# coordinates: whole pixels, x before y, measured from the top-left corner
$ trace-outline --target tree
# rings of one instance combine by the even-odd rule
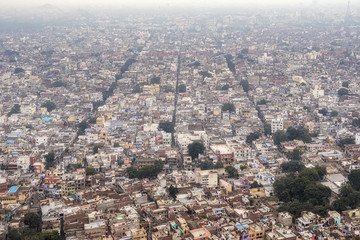
[[[131,178],[129,179],[136,178],[138,176],[138,172],[136,167],[130,166],[132,167],[128,167],[127,170],[128,177]]]
[[[224,167],[222,162],[221,161],[217,161],[215,165],[214,166],[215,169],[223,168]]]
[[[168,133],[173,133],[174,131],[174,126],[172,122],[168,121],[163,121],[159,123],[158,129],[161,130],[162,130]]]
[[[227,166],[226,168],[225,166],[225,171],[226,171],[230,178],[236,178],[238,176],[238,172],[236,168],[232,166]]]
[[[43,108],[44,106],[47,110],[49,112],[54,111],[52,110],[56,109],[56,104],[50,101],[46,101],[43,105]]]
[[[168,190],[170,196],[175,200],[176,200],[176,195],[178,192],[178,188],[173,186],[174,185],[171,185]]]
[[[264,135],[267,136],[271,135],[272,133],[271,129],[271,125],[267,123],[265,123],[264,126]]]
[[[52,83],[51,87],[55,88],[58,87],[65,87],[68,85],[64,82],[59,80],[60,81],[54,81],[56,82]]]
[[[97,154],[100,147],[101,148],[100,146],[94,146],[93,149],[93,154]]]
[[[186,91],[186,85],[184,84],[180,84],[178,87],[179,94],[180,93],[185,93]]]
[[[290,161],[282,163],[280,166],[283,172],[299,172],[305,168],[304,164],[300,161],[296,161],[292,160],[294,161]]]
[[[41,231],[42,219],[38,214],[34,213],[26,213],[24,219],[24,224],[29,226],[29,228],[36,229],[36,231],[40,232]]]
[[[264,99],[263,99],[259,101],[258,100],[257,105],[266,105],[267,103],[268,102]]]
[[[250,144],[255,140],[259,139],[261,135],[259,132],[253,132],[255,133],[250,133],[246,138],[246,143]]]
[[[355,144],[355,139],[350,137],[351,138],[346,138],[342,139],[338,142],[338,146],[342,148],[346,147],[344,146],[350,144]]]
[[[203,154],[205,149],[204,145],[200,142],[196,142],[198,141],[194,142],[188,145],[188,150],[189,154],[192,158],[193,159],[198,158],[199,154]]]
[[[320,178],[321,181],[327,173],[327,170],[325,166],[321,166],[317,165],[316,167],[315,165],[315,170],[316,170]]]
[[[345,95],[348,95],[349,93],[348,89],[344,88],[340,88],[338,91],[339,98],[340,97],[341,97]]]
[[[211,78],[212,76],[212,74],[207,71],[201,71],[198,73],[202,76],[203,80],[206,78]]]
[[[21,112],[20,109],[20,105],[18,104],[14,104],[12,108],[8,114],[6,115],[9,117],[13,114],[17,114]]]
[[[78,130],[77,134],[80,135],[84,135],[85,133],[85,129],[89,127],[89,124],[85,121],[87,120],[85,120],[81,121],[78,125]]]
[[[360,119],[357,118],[352,120],[352,125],[355,127],[360,127]]]
[[[259,182],[255,181],[254,182],[250,184],[250,188],[256,188],[263,187],[263,185],[258,183]]]
[[[276,131],[273,135],[273,140],[275,144],[279,146],[281,142],[283,142],[287,141],[287,136],[286,132],[282,130],[280,130]]]
[[[222,107],[222,111],[224,112],[228,111],[231,112],[235,112],[235,107],[233,103],[224,103]]]
[[[214,165],[212,161],[204,161],[199,164],[201,165],[199,165],[201,170],[207,170],[214,169]]]
[[[115,147],[113,148],[116,148],[120,147],[120,143],[119,142],[115,142],[113,146]]]
[[[249,90],[249,84],[247,80],[242,80],[241,79],[240,84],[243,88],[243,90],[247,93]]]
[[[310,180],[311,182],[315,182],[320,180],[320,178],[318,174],[318,173],[315,168],[307,168],[303,169],[299,174],[299,177],[302,178],[306,178]]]
[[[292,151],[290,151],[286,153],[286,157],[291,160],[295,160],[297,161],[301,160],[301,156],[303,152],[300,149],[296,148]]]
[[[15,74],[25,72],[25,70],[21,68],[15,68],[14,73]]]
[[[221,90],[226,91],[230,88],[230,85],[228,84],[226,84],[222,86]]]
[[[55,159],[55,153],[53,152],[51,152],[46,155],[45,156],[45,163],[46,161],[45,165],[46,169],[48,169],[54,167],[55,167],[56,162]]]
[[[326,108],[322,108],[322,109],[318,111],[318,112],[324,116],[326,116],[328,112]]]
[[[135,93],[141,93],[143,91],[140,85],[138,84],[136,85],[134,86],[136,87],[134,87],[132,92]]]
[[[90,166],[86,168],[86,175],[88,176],[96,174],[96,171],[94,167],[93,167]]]
[[[151,80],[151,84],[160,84],[160,77],[153,77]]]
[[[349,87],[349,82],[347,81],[343,82],[342,83],[342,87],[347,88]]]
[[[338,112],[334,110],[331,112],[331,117],[335,117],[338,116]]]
[[[14,228],[10,228],[8,231],[8,233],[6,237],[6,239],[11,240],[23,240],[23,236],[19,233],[18,229]]]
[[[355,190],[359,191],[360,189],[360,169],[355,169],[357,170],[352,170],[349,175],[348,178],[350,184]]]

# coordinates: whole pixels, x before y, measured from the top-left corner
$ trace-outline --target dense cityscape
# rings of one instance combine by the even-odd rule
[[[114,8],[103,11],[75,9],[68,13],[52,4],[38,5],[36,17],[26,16],[14,20],[13,13],[1,11],[0,28],[0,239],[80,240],[85,239],[184,240],[233,240],[360,239],[360,26],[359,9],[345,1],[341,8],[320,8],[315,1],[313,7],[234,9],[169,9],[118,11]]]

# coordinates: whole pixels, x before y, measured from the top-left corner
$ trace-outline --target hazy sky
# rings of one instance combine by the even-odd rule
[[[347,5],[347,0],[0,0],[0,7],[5,5],[10,6],[10,5],[15,6],[36,6],[45,4],[49,3],[55,5],[79,5],[86,6],[95,5],[104,6],[109,5],[141,7],[148,7],[152,6],[157,7],[162,6],[166,7],[167,6],[205,6],[209,7],[216,6],[239,6],[252,5],[256,4],[265,6],[266,5],[293,5],[297,5],[308,6],[315,3],[318,4],[327,4],[325,5],[334,4],[342,4]],[[360,0],[351,0],[353,5],[358,4]]]

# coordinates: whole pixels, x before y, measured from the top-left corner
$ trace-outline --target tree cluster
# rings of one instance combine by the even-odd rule
[[[176,194],[179,192],[177,187],[175,187],[172,185],[168,188],[169,196],[171,196],[175,201],[176,199]]]
[[[280,145],[281,142],[296,140],[301,140],[306,143],[312,142],[311,141],[311,134],[310,134],[308,129],[304,127],[295,128],[291,127],[289,128],[288,128],[286,132],[282,130],[278,131],[273,134],[273,138],[274,142],[276,145]]]
[[[130,179],[131,178],[136,178],[140,179],[145,178],[149,178],[156,177],[163,169],[164,164],[163,163],[161,160],[157,160],[153,165],[147,165],[140,168],[137,168],[133,166],[127,168],[127,173]]]
[[[87,167],[85,171],[86,171],[86,174],[87,176],[96,174],[96,171],[94,167],[88,166],[90,167]]]
[[[246,91],[246,94],[249,90],[249,84],[247,80],[242,80],[241,79],[240,84],[242,87],[245,93]]]
[[[194,142],[188,145],[188,150],[189,154],[192,158],[193,159],[198,158],[199,154],[203,154],[205,149],[204,145],[200,142],[196,142],[198,141]]]
[[[342,148],[346,147],[344,146],[350,144],[355,144],[355,139],[351,137],[350,138],[346,138],[340,139],[339,143],[338,141],[338,146]]]
[[[184,84],[180,84],[178,87],[179,94],[180,93],[185,93],[186,91],[186,85]]]
[[[286,157],[291,160],[296,161],[297,161],[301,160],[301,156],[303,153],[300,149],[296,148],[292,151],[288,151],[286,154]]]
[[[160,84],[160,77],[154,77],[150,80],[151,84]]]
[[[341,97],[345,95],[348,95],[349,94],[349,90],[345,88],[340,88],[338,91],[338,96]]]
[[[60,80],[57,81],[53,82],[55,83],[52,83],[51,87],[55,87],[53,88],[60,87],[65,87],[68,85],[66,83]]]
[[[233,103],[224,103],[222,107],[222,112],[226,112],[227,111],[231,112],[235,112],[235,107]]]
[[[12,108],[8,114],[6,115],[9,117],[13,114],[17,114],[21,112],[20,109],[20,105],[18,104],[14,104]]]
[[[54,152],[51,152],[49,153],[44,156],[45,158],[45,165],[46,169],[48,169],[54,167],[55,167],[56,163],[55,154]]]
[[[200,163],[199,166],[201,169],[202,170],[207,170],[216,169],[223,168],[223,163],[221,161],[217,161],[215,165],[212,161],[204,161]]]
[[[81,121],[78,125],[78,130],[77,134],[80,135],[84,135],[85,133],[85,129],[89,127],[89,125],[86,120]]]
[[[264,99],[260,100],[257,102],[257,105],[266,105],[267,103],[268,102]]]
[[[352,120],[352,125],[355,127],[360,127],[360,119],[358,118]]]
[[[168,121],[163,121],[159,123],[158,129],[161,130],[162,130],[168,133],[173,133],[174,131],[174,124],[172,122]]]
[[[233,56],[229,54],[225,56],[225,57],[227,64],[228,67],[230,71],[234,74],[236,74],[235,64],[232,62]]]
[[[247,135],[246,139],[246,143],[250,144],[255,140],[259,139],[261,136],[262,135],[258,132],[253,132],[255,133],[249,133],[251,134]]]
[[[46,101],[43,105],[43,107],[45,107],[49,113],[55,109],[56,109],[56,104],[50,101]]]
[[[230,87],[230,85],[228,84],[226,84],[222,86],[221,90],[227,91]]]
[[[95,112],[97,111],[99,107],[104,105],[106,103],[103,101],[96,101],[92,103],[93,107],[92,111]]]
[[[128,71],[130,66],[134,63],[136,62],[136,60],[131,58],[130,59],[129,58],[121,68],[120,70],[121,74],[122,74],[127,71]]]
[[[234,178],[238,177],[238,172],[236,168],[232,166],[227,166],[226,165],[225,170],[230,178]]]
[[[287,211],[294,215],[295,217],[299,217],[302,211],[306,210],[308,211],[312,211],[323,216],[326,214],[327,210],[332,208],[329,204],[329,198],[331,194],[331,190],[327,187],[316,182],[322,179],[326,173],[326,169],[323,167],[317,167],[313,168],[306,168],[300,171],[298,176],[291,174],[281,178],[277,179],[274,184],[274,191],[279,200],[284,201],[283,205],[279,207],[278,211]]]
[[[292,173],[298,172],[304,169],[305,167],[303,163],[301,161],[291,160],[292,161],[285,162],[280,165],[281,168],[283,172],[289,173],[293,172]]]
[[[203,80],[206,78],[211,78],[212,76],[212,74],[207,71],[201,71],[198,73],[202,76]]]
[[[21,68],[15,68],[14,73],[15,74],[24,72],[25,70]]]

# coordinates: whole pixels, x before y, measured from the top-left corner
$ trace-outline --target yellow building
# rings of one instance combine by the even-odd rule
[[[150,94],[159,93],[160,91],[160,85],[156,84],[152,85],[145,85],[143,88],[143,93],[146,94]]]
[[[99,126],[103,126],[105,121],[105,120],[104,116],[100,116],[102,117],[98,117],[96,120],[96,124]]]
[[[100,132],[99,136],[100,138],[105,140],[106,141],[107,141],[108,131],[104,129],[103,128]]]
[[[266,197],[265,191],[263,187],[258,187],[260,188],[254,188],[250,189],[250,192],[253,198],[261,198]]]
[[[133,232],[132,239],[135,240],[147,240],[147,234],[144,228],[140,228],[142,229],[138,229],[134,234]]]
[[[263,227],[261,227],[257,225],[251,225],[249,228],[250,232],[249,230],[249,238],[250,240],[257,239],[263,239],[265,236],[265,228]]]

